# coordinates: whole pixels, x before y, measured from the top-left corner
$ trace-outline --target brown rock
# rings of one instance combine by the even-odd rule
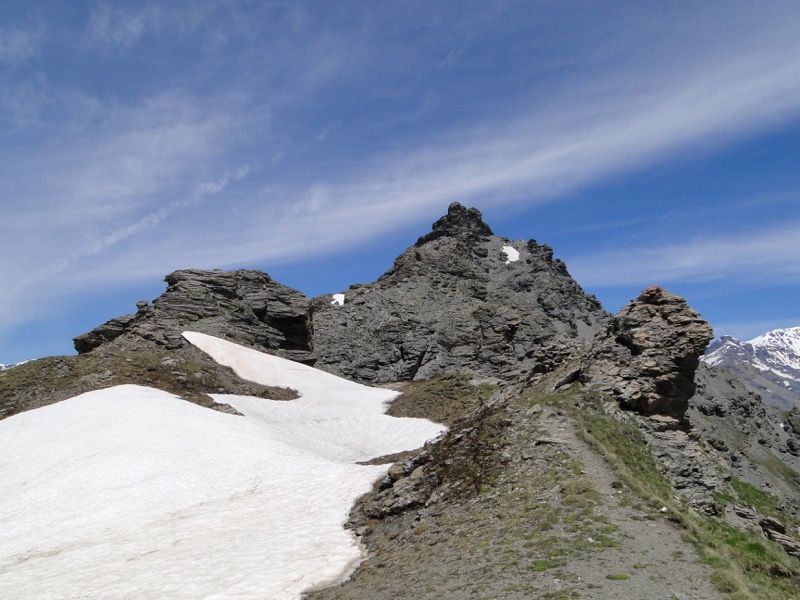
[[[695,391],[694,374],[702,354],[712,337],[712,327],[689,307],[684,299],[657,286],[652,286],[627,305],[595,336],[590,349],[582,363],[580,379],[585,383],[596,385],[615,396],[622,406],[645,415],[664,415],[679,419],[683,417],[688,407],[688,401]]]

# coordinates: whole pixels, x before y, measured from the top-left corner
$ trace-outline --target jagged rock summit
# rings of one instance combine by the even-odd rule
[[[583,382],[595,384],[615,396],[622,406],[645,415],[664,415],[678,419],[683,419],[695,390],[694,378],[702,353],[713,336],[711,326],[689,307],[684,299],[657,286],[652,286],[620,310],[597,336],[582,363],[581,378]]]
[[[316,366],[359,381],[381,382],[429,378],[446,371],[464,371],[508,381],[527,371],[548,372],[578,346],[591,338],[607,316],[597,299],[586,294],[570,276],[563,262],[553,258],[552,248],[534,241],[514,241],[494,235],[478,211],[453,203],[445,216],[434,223],[431,231],[398,257],[391,268],[373,284],[352,286],[338,303],[331,303],[327,297],[314,300],[311,313]]]
[[[448,209],[448,213],[433,224],[431,232],[419,238],[415,245],[421,246],[441,237],[461,238],[468,243],[474,243],[486,239],[490,236],[494,235],[490,227],[483,221],[482,214],[475,208],[467,209],[457,202],[451,204]]]
[[[309,301],[303,294],[280,284],[261,271],[220,271],[180,270],[167,276],[168,290],[151,304],[139,302],[138,313],[116,318],[74,339],[77,351],[84,354],[108,343],[131,346],[146,342],[169,350],[186,346],[180,332],[187,329],[203,332],[309,364],[358,381],[383,382],[429,378],[445,371],[459,370],[508,381],[525,371],[547,372],[575,350],[576,346],[590,339],[608,316],[594,297],[587,295],[571,277],[562,261],[553,258],[552,248],[534,241],[513,241],[494,235],[478,211],[453,203],[427,234],[397,258],[392,268],[371,285],[356,285],[334,297],[327,295]]]

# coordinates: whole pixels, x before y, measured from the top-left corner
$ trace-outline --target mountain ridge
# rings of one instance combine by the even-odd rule
[[[766,402],[782,410],[790,410],[800,407],[800,327],[771,330],[746,342],[742,342],[730,336],[723,336],[713,342],[706,351],[703,361],[710,365],[724,368],[732,372],[755,391],[763,396]]]
[[[800,419],[768,405],[727,371],[698,362],[712,330],[685,300],[659,287],[649,287],[614,316],[607,314],[594,296],[586,295],[548,245],[496,236],[478,211],[455,203],[373,283],[354,285],[343,292],[310,299],[259,271],[177,271],[167,276],[167,291],[152,302],[138,301],[136,313],[114,319],[74,339],[79,356],[42,359],[0,373],[0,417],[7,417],[92,390],[136,382],[170,391],[196,404],[237,415],[224,394],[292,399],[297,393],[247,381],[187,343],[185,332],[191,331],[314,366],[354,381],[389,384],[409,394],[391,406],[395,416],[446,415],[451,429],[439,440],[401,456],[377,457],[369,464],[386,463],[386,476],[353,507],[347,524],[366,547],[367,559],[344,584],[318,592],[319,598],[382,598],[549,597],[626,598],[604,576],[635,581],[629,597],[671,598],[693,588],[635,576],[644,554],[668,566],[659,576],[677,567],[691,580],[713,581],[696,598],[720,599],[725,589],[753,599],[767,586],[772,598],[793,598],[800,589],[800,520]],[[647,543],[631,545],[618,530],[634,534],[637,523],[655,522],[673,552],[693,552],[692,564],[682,566]],[[474,526],[491,552],[486,556],[460,541],[470,534],[459,522]],[[604,571],[607,551],[626,573]],[[713,573],[700,562],[713,556]],[[457,575],[464,569],[475,569],[472,578]],[[454,577],[445,581],[439,576],[444,568]]]

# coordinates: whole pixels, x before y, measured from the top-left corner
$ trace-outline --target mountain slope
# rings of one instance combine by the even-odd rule
[[[724,368],[732,372],[755,391],[763,396],[766,401],[776,407],[787,410],[800,406],[800,327],[772,330],[747,342],[741,342],[729,336],[724,336],[715,341],[708,349],[703,359],[708,364]]]
[[[745,390],[741,405],[751,408],[751,431],[740,434],[745,441],[734,458],[703,440],[704,429],[697,429],[681,410],[696,414],[699,401],[711,416],[735,412],[733,421],[715,421],[717,429],[737,430],[740,407],[728,406],[727,388],[709,385],[693,386],[674,384],[693,372],[712,330],[680,298],[653,287],[621,310],[596,336],[589,347],[543,377],[529,374],[453,425],[445,438],[393,467],[388,474],[352,511],[350,526],[361,534],[371,554],[347,583],[311,595],[314,600],[380,600],[392,598],[648,598],[721,598],[726,591],[742,598],[796,599],[800,589],[800,548],[793,518],[780,501],[800,497],[797,472],[755,441],[769,422],[760,399]],[[732,475],[731,461],[747,467],[741,476],[775,468],[774,478],[758,487]],[[778,497],[761,491],[774,483]],[[699,562],[714,564],[713,573]]]

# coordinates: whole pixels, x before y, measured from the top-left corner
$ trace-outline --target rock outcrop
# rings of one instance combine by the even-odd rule
[[[180,334],[187,329],[206,333],[302,362],[313,362],[307,319],[307,298],[301,293],[276,282],[263,272],[250,270],[224,271],[178,270],[165,277],[168,289],[150,305],[144,301],[137,303],[138,313],[113,319],[89,332],[75,338],[75,348],[82,355],[112,341],[131,348],[142,342],[151,343],[168,350],[182,348],[188,345]]]
[[[597,300],[586,294],[570,276],[563,262],[554,258],[550,247],[533,241],[522,242],[496,236],[482,220],[480,212],[454,203],[428,234],[397,258],[392,268],[371,285],[354,285],[344,293],[342,302],[331,302],[330,295],[312,301],[313,345],[318,367],[355,380],[377,382],[430,378],[445,371],[464,371],[508,381],[526,371],[548,372],[590,338],[608,317]]]
[[[75,339],[75,347],[81,355],[111,342],[128,348],[144,341],[169,350],[186,346],[181,334],[186,329],[203,332],[310,364],[359,381],[382,382],[429,378],[446,371],[462,371],[509,381],[524,371],[548,372],[592,336],[608,316],[595,298],[584,293],[549,247],[532,241],[514,242],[494,235],[477,210],[454,203],[430,231],[396,260],[392,268],[373,284],[353,286],[343,294],[321,296],[309,302],[302,293],[277,283],[262,271],[226,271],[179,270],[167,276],[168,290],[150,305],[144,301],[137,303],[137,313],[116,318]]]
[[[681,420],[687,412],[689,399],[695,392],[694,375],[699,363],[699,359],[712,337],[712,327],[699,317],[699,313],[689,307],[684,299],[659,287],[654,286],[648,288],[637,298],[621,309],[596,336],[589,351],[582,362],[580,376],[582,382],[596,385],[616,398],[622,407],[646,415],[662,415]]]

